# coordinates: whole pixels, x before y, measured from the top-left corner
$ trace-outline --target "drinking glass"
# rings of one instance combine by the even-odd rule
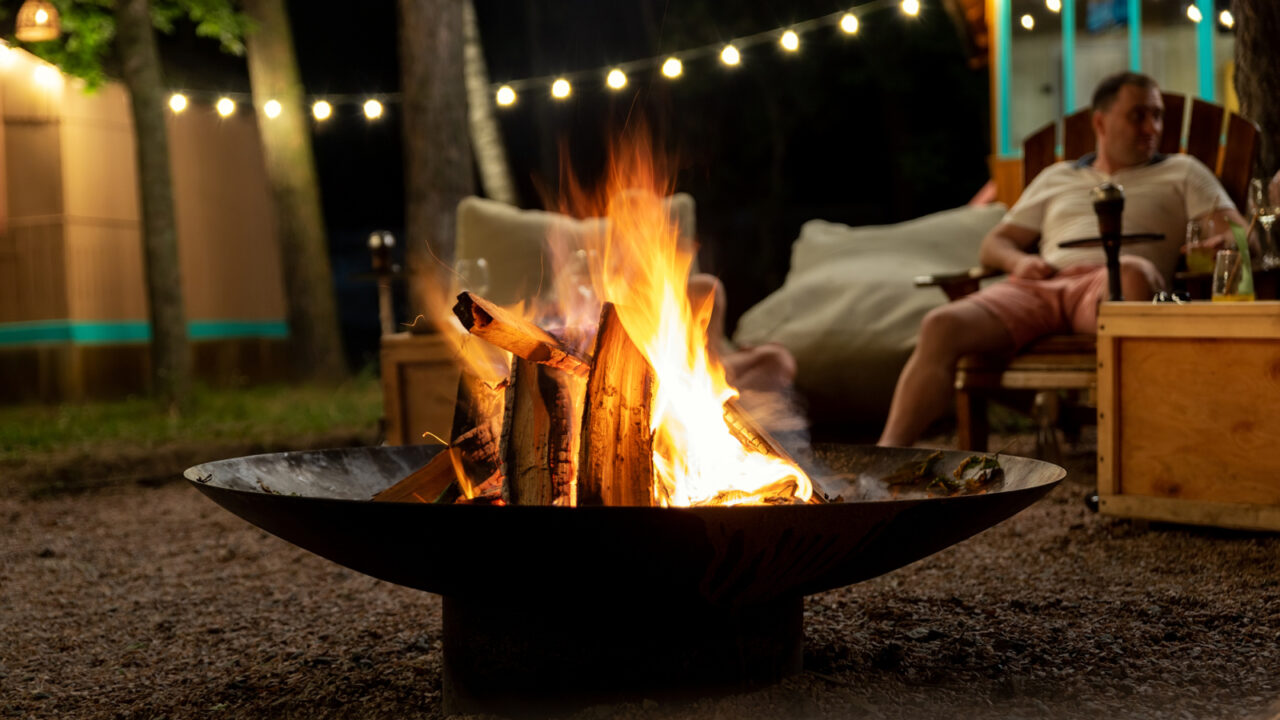
[[[455,261],[452,287],[452,296],[456,297],[460,292],[467,291],[483,296],[489,292],[490,281],[489,266],[484,257],[459,259]]]
[[[1216,236],[1227,230],[1219,220],[1211,216],[1192,220],[1187,223],[1185,249],[1187,269],[1189,273],[1198,274],[1207,274],[1213,272],[1214,268],[1216,247],[1211,244],[1211,240]]]
[[[1212,301],[1251,301],[1255,298],[1251,281],[1245,281],[1249,270],[1245,267],[1241,254],[1235,249],[1224,249],[1216,253],[1212,279]]]
[[[1280,267],[1280,248],[1278,248],[1273,228],[1280,213],[1280,186],[1268,187],[1263,179],[1254,179],[1250,181],[1249,199],[1253,212],[1252,231],[1260,246],[1262,253],[1256,264],[1260,269],[1269,270]]]

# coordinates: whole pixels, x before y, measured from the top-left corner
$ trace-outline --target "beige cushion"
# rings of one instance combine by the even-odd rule
[[[811,419],[816,421],[881,423],[887,411],[896,379],[914,344],[924,314],[946,301],[939,289],[913,287],[915,275],[961,271],[976,264],[981,238],[999,222],[1006,209],[1000,205],[956,208],[894,225],[855,228],[819,220],[806,223],[792,249],[792,265],[782,287],[742,315],[733,340],[740,345],[751,346],[774,340],[789,349],[797,360],[797,387],[808,399]]]
[[[503,203],[470,196],[459,203],[457,211],[456,255],[458,259],[485,258],[490,270],[490,287],[486,294],[493,302],[508,305],[545,293],[550,287],[550,266],[546,242],[549,237],[563,238],[570,247],[581,247],[590,234],[603,232],[602,220],[598,218],[579,220],[562,214],[537,210],[523,210]],[[673,219],[679,229],[683,246],[692,248],[695,234],[695,207],[692,195],[677,193],[666,199]]]

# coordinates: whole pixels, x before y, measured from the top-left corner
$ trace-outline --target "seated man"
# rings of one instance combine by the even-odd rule
[[[1244,225],[1231,200],[1209,169],[1190,155],[1163,155],[1156,152],[1163,128],[1163,104],[1157,84],[1148,76],[1125,72],[1104,79],[1096,89],[1092,102],[1096,150],[1077,161],[1059,162],[1037,175],[999,224],[984,238],[980,252],[981,264],[1008,272],[1008,280],[931,311],[922,321],[918,343],[899,377],[879,445],[908,446],[949,406],[958,358],[969,353],[1011,352],[1044,335],[1061,332],[1096,333],[1097,308],[1108,286],[1102,248],[1061,248],[1063,241],[1098,236],[1098,225],[1089,190],[1108,179],[1124,187],[1123,232],[1162,232],[1165,241],[1121,246],[1121,284],[1126,300],[1143,300],[1166,288],[1175,267],[1188,220],[1215,214]],[[1029,252],[1038,239],[1041,253]]]

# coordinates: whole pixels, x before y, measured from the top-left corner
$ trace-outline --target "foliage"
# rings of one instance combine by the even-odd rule
[[[379,381],[370,372],[336,386],[289,385],[261,386],[236,390],[200,388],[194,393],[191,409],[180,417],[171,416],[150,399],[136,397],[118,401],[50,406],[21,406],[0,408],[0,463],[29,461],[54,452],[79,452],[145,450],[171,443],[191,444],[239,441],[252,437],[263,442],[284,441],[308,436],[346,432],[373,433],[382,411],[382,399]]]
[[[55,65],[66,74],[84,79],[87,91],[97,89],[111,76],[117,73],[118,59],[114,53],[115,25],[113,0],[51,0],[61,15],[62,36],[55,40],[36,43],[24,43],[12,38],[5,38],[11,45],[22,48]],[[191,21],[198,36],[217,40],[225,52],[237,55],[244,54],[244,35],[252,29],[250,21],[231,0],[151,0],[150,4],[153,27],[162,32],[172,34],[181,20]]]

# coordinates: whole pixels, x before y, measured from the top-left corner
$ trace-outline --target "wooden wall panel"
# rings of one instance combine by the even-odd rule
[[[177,214],[188,316],[205,319],[284,319],[285,305],[274,212],[256,125],[247,107],[225,120],[208,108],[196,107],[169,119],[175,204]]]
[[[68,317],[76,321],[113,320],[146,320],[148,316],[146,300],[141,239],[137,229],[126,224],[71,220],[66,227],[66,270]]]
[[[118,115],[120,108],[105,97],[97,95],[81,99],[79,93],[73,93],[78,99],[74,105],[79,112],[77,116],[64,118],[61,124],[61,168],[63,192],[63,212],[71,218],[86,220],[110,220],[130,223],[136,226],[140,219],[135,144],[128,115]],[[88,113],[98,110],[97,116]]]
[[[58,217],[63,211],[63,197],[60,168],[61,160],[60,125],[52,122],[28,123],[7,122],[4,136],[5,148],[4,171],[8,179],[8,205],[11,227],[19,226],[26,222],[47,222]]]
[[[23,322],[66,318],[68,309],[65,274],[65,251],[62,226],[54,221],[11,228],[9,233],[0,237],[0,322]]]

